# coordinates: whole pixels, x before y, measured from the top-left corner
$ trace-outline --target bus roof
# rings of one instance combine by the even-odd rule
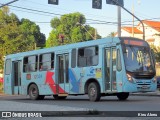
[[[122,38],[117,37],[109,37],[111,38],[106,38],[94,40],[81,42],[70,44],[64,45],[53,47],[47,48],[36,50],[24,52],[17,53],[15,54],[11,54],[6,56],[5,59],[20,57],[28,56],[30,55],[41,54],[49,52],[60,51],[64,50],[63,51],[70,49],[79,48],[81,47],[92,46],[96,45],[105,44],[107,45],[108,42],[108,44],[112,43],[116,43],[115,44],[120,42],[121,40],[122,39],[128,38],[129,40],[129,38],[132,39],[129,37],[120,37]],[[134,39],[136,38],[131,38]]]

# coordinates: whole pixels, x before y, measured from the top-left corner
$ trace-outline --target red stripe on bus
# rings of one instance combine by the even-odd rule
[[[53,93],[56,94],[58,91],[56,91],[56,86],[58,86],[59,94],[60,93],[67,93],[58,85],[56,85],[54,79],[52,78],[54,74],[54,72],[47,71],[49,72],[46,73],[46,77],[45,84],[48,84]]]

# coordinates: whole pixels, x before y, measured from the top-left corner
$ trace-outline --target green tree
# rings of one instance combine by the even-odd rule
[[[46,42],[46,47],[56,46],[62,44],[62,42],[65,44],[74,43],[82,41],[93,40],[92,36],[95,36],[95,28],[92,27],[88,25],[85,25],[86,20],[84,15],[80,13],[76,12],[76,13],[67,14],[63,15],[59,18],[56,17],[51,20],[51,27],[53,28],[51,32],[50,33],[49,37]],[[97,38],[101,38],[101,36],[97,34]],[[88,33],[88,31],[91,34],[90,36]],[[64,41],[63,42],[62,39],[63,37]]]
[[[33,44],[37,43],[37,47],[38,45],[40,47],[45,46],[45,35],[40,32],[40,28],[35,23],[30,21],[31,20],[25,19],[19,20],[17,16],[14,14],[9,12],[9,8],[7,7],[2,7],[4,8],[0,9],[0,52],[0,70],[3,66],[3,62],[4,56],[6,56],[8,54],[12,54],[14,53],[27,51],[35,49],[35,45]]]
[[[9,8],[7,7],[2,7],[4,8],[0,9],[0,52],[1,50],[0,59],[0,68],[4,67],[3,66],[3,59],[6,54],[8,54],[15,53],[18,46],[20,38],[19,35],[20,33],[18,25],[19,25],[19,21],[16,15],[14,14],[9,14]],[[16,44],[17,42],[18,44]]]
[[[45,46],[45,39],[46,39],[44,34],[40,32],[40,29],[38,25],[37,25],[33,22],[27,19],[24,19],[24,17],[21,21],[21,23],[20,28],[23,34],[22,34],[25,40],[25,41],[30,40],[27,42],[31,42],[32,40],[32,43],[36,43],[37,45],[37,47],[41,47]]]
[[[112,32],[108,34],[107,37],[115,37],[116,33],[114,32]]]
[[[152,50],[153,49],[155,56],[156,62],[160,62],[160,47],[156,47],[153,45],[151,45]]]

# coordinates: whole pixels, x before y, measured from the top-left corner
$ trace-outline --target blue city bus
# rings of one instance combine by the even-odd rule
[[[116,95],[119,100],[127,100],[129,93],[140,92],[150,92],[155,91],[157,87],[157,83],[155,77],[155,63],[153,54],[151,51],[150,47],[146,41],[140,39],[129,37],[116,37],[112,38],[106,38],[71,44],[54,47],[31,51],[8,55],[7,55],[5,59],[4,74],[4,90],[5,94],[17,95],[29,95],[32,100],[44,99],[45,96],[53,95],[54,99],[65,99],[69,95],[83,95],[88,94],[89,100],[92,101],[99,101],[102,96],[107,96]]]

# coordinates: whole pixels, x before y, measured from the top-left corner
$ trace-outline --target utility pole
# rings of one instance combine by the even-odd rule
[[[133,19],[132,23],[133,21],[132,28],[132,37],[134,37],[134,16],[132,16],[132,21]],[[133,2],[132,8],[132,12],[134,15],[134,4]]]
[[[121,37],[121,8],[122,7],[118,6],[117,7],[118,13],[117,11],[118,15],[118,32],[117,30],[118,34],[118,37]]]
[[[144,25],[142,21],[143,20],[141,20],[136,16],[130,12],[130,11],[125,8],[126,7],[121,6],[123,9],[133,16],[139,21],[140,21],[141,25],[142,23],[143,33],[143,40],[145,40],[145,30]]]
[[[109,4],[120,6],[122,8],[127,12],[134,17],[139,21],[140,21],[141,25],[142,23],[143,31],[143,40],[145,40],[145,31],[143,22],[136,16],[131,12],[124,7],[123,0],[106,0],[106,3]]]

